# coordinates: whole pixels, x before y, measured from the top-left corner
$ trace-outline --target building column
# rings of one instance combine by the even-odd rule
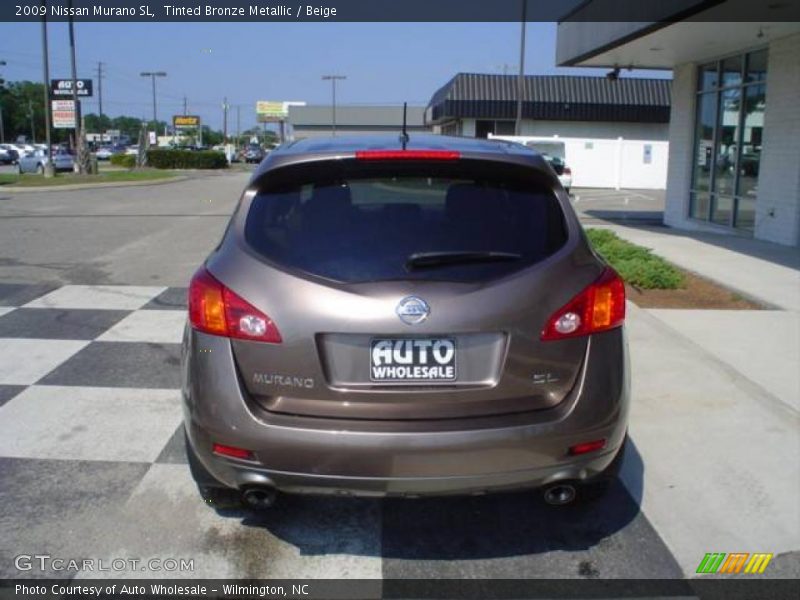
[[[671,91],[671,108],[669,130],[669,153],[665,201],[664,224],[677,228],[697,228],[695,222],[688,220],[692,169],[694,157],[694,138],[695,120],[696,66],[690,63],[676,66],[673,72],[673,79]]]
[[[766,108],[764,116],[763,148],[760,160],[756,209],[755,238],[792,246],[800,245],[800,101],[800,60],[800,34],[773,41],[769,47],[766,94]]]

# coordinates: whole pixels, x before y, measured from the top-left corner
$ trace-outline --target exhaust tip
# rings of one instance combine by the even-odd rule
[[[245,506],[257,510],[265,510],[270,508],[275,504],[277,497],[277,492],[274,488],[266,487],[252,487],[245,489],[242,493],[242,500]]]
[[[573,485],[569,484],[556,484],[548,487],[544,490],[543,497],[547,504],[555,506],[563,506],[571,503],[576,499],[577,491]]]

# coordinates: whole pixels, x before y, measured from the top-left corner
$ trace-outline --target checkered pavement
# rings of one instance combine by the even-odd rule
[[[185,318],[186,289],[140,286],[0,284],[0,507],[0,577],[38,577],[42,571],[18,572],[12,557],[33,552],[66,558],[193,559],[192,572],[83,572],[67,576],[340,578],[519,577],[595,577],[681,576],[679,567],[630,494],[619,484],[600,505],[556,511],[539,505],[527,494],[411,501],[350,498],[292,497],[267,513],[255,515],[240,510],[222,514],[203,503],[190,476],[183,446],[179,356]],[[47,570],[45,576],[64,576]]]

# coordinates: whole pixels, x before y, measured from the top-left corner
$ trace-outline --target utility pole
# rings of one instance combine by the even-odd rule
[[[185,94],[183,97],[183,115],[187,115],[188,113],[188,102],[187,97]]]
[[[228,137],[227,130],[227,120],[228,110],[229,106],[227,102],[227,97],[225,97],[223,101],[223,106],[222,104],[223,112],[223,144],[227,144]]]
[[[5,137],[3,117],[2,109],[2,105],[0,102],[0,143],[5,143]],[[0,76],[0,90],[4,87],[4,80]],[[4,66],[7,64],[5,60],[0,60],[0,66]]]
[[[236,142],[235,146],[238,151],[239,145],[241,132],[240,134],[240,105],[236,105],[236,115],[237,113],[236,122]]]
[[[104,77],[103,69],[105,65],[104,63],[99,61],[98,64],[96,73],[98,82],[98,89],[99,115],[102,119],[103,113],[103,104],[102,85],[102,81]]]
[[[28,99],[28,109],[30,121],[31,129],[31,135],[32,143],[35,143],[35,130],[34,113],[32,99]]]
[[[341,75],[323,75],[321,80],[330,80],[332,84],[332,136],[336,136],[336,84],[337,80],[344,80],[348,77]]]
[[[44,174],[46,178],[52,177],[55,172],[52,163],[51,124],[50,116],[51,112],[50,91],[49,62],[48,40],[46,18],[47,11],[46,0],[42,0],[42,6],[44,10],[42,12],[42,39],[43,61],[43,87],[45,123],[45,137],[47,149],[46,150],[48,161]]]
[[[150,77],[152,82],[152,91],[153,113],[153,117],[154,127],[156,131],[158,126],[157,117],[156,92],[156,77],[166,77],[168,73],[161,71],[154,72],[141,72],[139,76],[146,77]]]
[[[77,95],[78,89],[77,83],[76,60],[74,26],[74,17],[70,16],[68,21],[71,62],[72,95],[73,97],[75,117],[75,147],[77,150],[77,165],[79,173],[84,174],[88,172],[89,157],[83,142],[83,127],[81,111],[81,106]],[[72,0],[69,1],[70,14],[72,14]]]
[[[515,128],[515,135],[521,135],[522,125],[523,94],[524,92],[524,64],[525,54],[527,6],[527,0],[522,0],[522,16],[521,27],[520,50],[520,55],[519,72],[517,82],[517,98]]]

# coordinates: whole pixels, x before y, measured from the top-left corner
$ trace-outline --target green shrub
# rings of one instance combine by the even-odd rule
[[[600,229],[587,229],[586,233],[595,250],[617,271],[624,281],[636,287],[647,289],[676,289],[682,287],[684,283],[684,276],[682,271],[661,257],[653,254],[651,250],[622,239],[610,230]]]
[[[136,155],[124,154],[115,154],[110,157],[110,163],[113,165],[128,168],[134,168],[136,165]]]
[[[197,151],[162,149],[152,149],[147,152],[147,162],[148,166],[160,169],[222,169],[228,167],[227,159],[223,153],[214,151]]]

